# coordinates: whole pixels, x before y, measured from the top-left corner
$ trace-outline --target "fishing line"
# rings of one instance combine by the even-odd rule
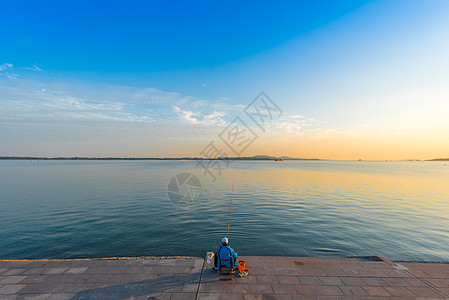
[[[232,204],[233,194],[233,181],[232,183],[231,198],[229,212],[228,223],[227,230],[227,234],[226,236],[228,239],[229,235],[230,219],[231,213]]]

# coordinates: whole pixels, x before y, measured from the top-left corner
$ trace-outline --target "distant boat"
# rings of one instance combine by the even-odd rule
[[[278,161],[284,161],[284,159],[282,158],[276,158],[273,160]]]

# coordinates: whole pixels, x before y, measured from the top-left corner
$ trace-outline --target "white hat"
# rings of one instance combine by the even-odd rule
[[[229,238],[225,237],[222,239],[222,243],[224,244],[228,244],[228,239]]]

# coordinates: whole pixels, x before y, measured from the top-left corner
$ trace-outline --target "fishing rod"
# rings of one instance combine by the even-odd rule
[[[228,239],[229,235],[230,222],[231,210],[232,206],[233,192],[233,181],[232,183],[231,198],[229,212],[228,223],[227,230],[227,234],[226,236]]]

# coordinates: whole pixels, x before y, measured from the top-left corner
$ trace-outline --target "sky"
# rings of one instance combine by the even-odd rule
[[[449,2],[444,0],[346,1],[228,1],[22,1],[2,0],[0,4],[2,15],[0,19],[0,156],[180,157],[187,156],[212,156],[210,145],[219,153],[228,156],[266,155],[349,160],[377,160],[428,159],[449,156]]]

